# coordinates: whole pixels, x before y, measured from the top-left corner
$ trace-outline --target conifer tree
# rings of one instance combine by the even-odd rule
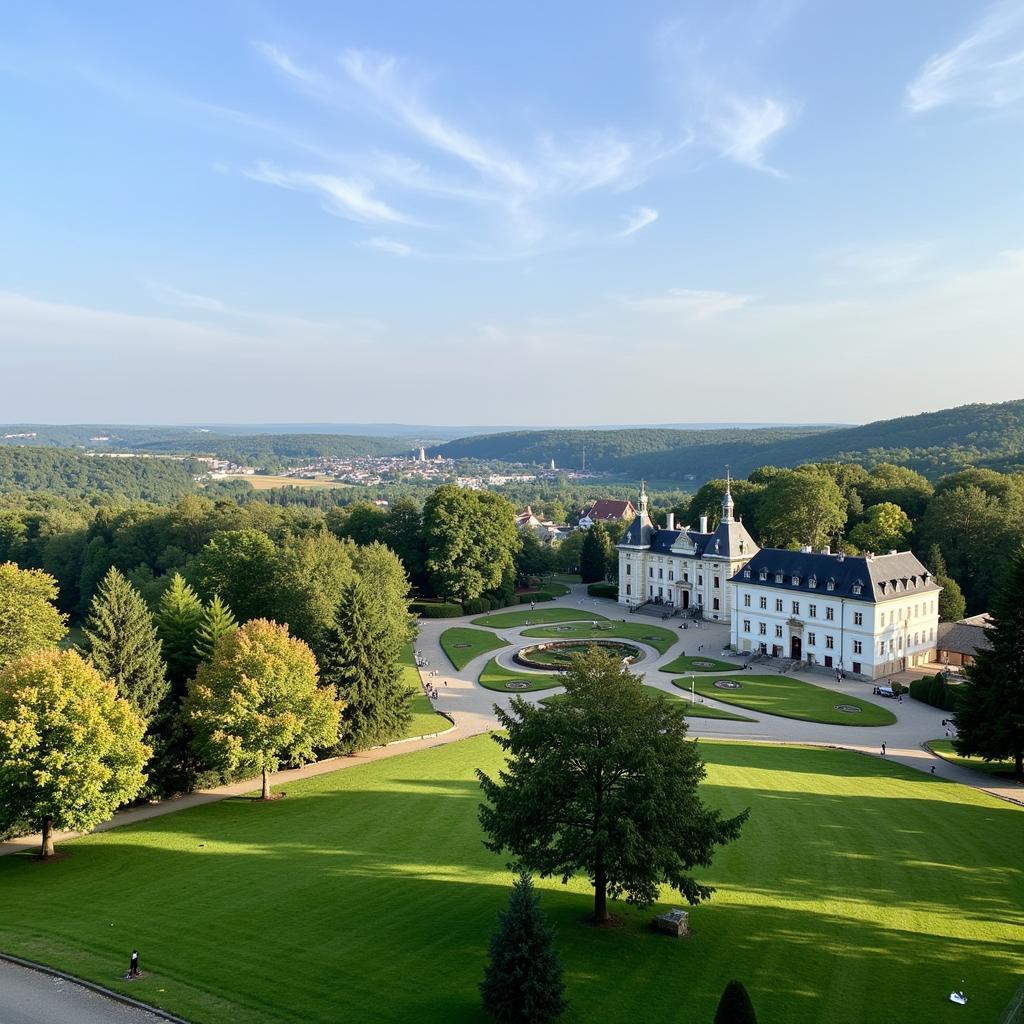
[[[543,1024],[558,1017],[566,1007],[560,957],[554,947],[555,932],[540,907],[540,900],[529,873],[521,871],[513,886],[507,911],[498,915],[499,923],[491,937],[489,962],[480,986],[484,1007],[493,1018],[503,1024]]]
[[[403,731],[410,719],[409,705],[411,692],[401,679],[391,624],[380,616],[368,581],[354,580],[344,587],[337,612],[334,631],[329,641],[323,673],[324,680],[336,686],[339,696],[344,703],[339,738],[344,749],[361,749],[393,739]]]
[[[217,643],[224,635],[234,632],[238,627],[238,622],[231,610],[216,593],[205,607],[198,630],[194,651],[201,662],[210,662]]]
[[[603,523],[597,522],[586,533],[583,541],[580,558],[580,567],[582,582],[587,583],[600,582],[605,580],[612,549],[610,539]]]
[[[104,577],[92,599],[84,626],[85,646],[89,659],[103,678],[113,682],[119,695],[126,699],[145,722],[151,721],[168,689],[165,666],[161,653],[161,644],[150,612],[143,598],[117,568],[111,568]]]
[[[1008,759],[1014,760],[1016,777],[1024,780],[1024,545],[1017,551],[996,595],[991,611],[992,621],[986,632],[990,647],[977,651],[974,664],[967,669],[967,680],[959,689],[955,719],[957,734],[954,744],[957,753],[963,756],[979,756],[988,761]]]
[[[195,650],[199,632],[204,616],[203,604],[193,589],[177,571],[172,577],[170,585],[162,596],[154,619],[167,666],[168,677],[173,690],[179,697],[184,693],[186,681],[194,675],[199,663],[199,657]]]
[[[740,981],[732,980],[727,985],[722,994],[714,1019],[714,1024],[757,1024],[756,1014],[746,988]]]

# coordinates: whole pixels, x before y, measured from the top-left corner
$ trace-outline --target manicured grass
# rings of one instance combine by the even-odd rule
[[[477,992],[497,911],[505,907],[511,878],[502,856],[484,849],[477,814],[480,795],[474,769],[496,772],[501,752],[488,737],[479,737],[290,784],[285,799],[266,805],[237,798],[69,842],[64,860],[42,865],[25,856],[0,858],[0,949],[61,967],[178,1013],[197,1024],[268,1024],[299,1019],[312,1024],[354,1021],[486,1024]],[[683,904],[675,894],[648,911],[614,903],[621,927],[597,930],[584,923],[593,901],[586,879],[537,881],[545,910],[557,928],[570,1008],[561,1024],[601,1021],[709,1022],[727,980],[742,978],[763,1024],[899,1021],[963,1022],[965,1010],[945,998],[964,979],[971,1021],[998,1021],[1019,982],[1022,892],[1020,808],[889,762],[836,750],[700,741],[708,766],[704,798],[729,814],[751,808],[742,835],[695,876],[718,889],[711,901],[691,910],[691,936],[681,942],[651,932],[648,921],[658,910]],[[125,954],[138,947],[147,975],[129,985],[122,978]]]
[[[978,757],[966,757],[956,753],[951,740],[943,739],[928,740],[925,746],[938,756],[956,765],[1005,780],[1014,780],[1015,766],[1013,760],[987,762]]]
[[[793,719],[845,726],[883,726],[895,723],[896,717],[887,709],[845,693],[834,691],[808,683],[784,674],[770,675],[759,675],[743,672],[737,672],[725,678],[741,683],[740,689],[725,689],[714,686],[716,679],[698,675],[693,677],[694,692],[718,701],[755,711]],[[839,704],[861,708],[859,712],[851,713],[835,710]],[[681,688],[690,689],[690,678],[675,681]]]
[[[472,625],[494,628],[512,628],[529,624],[585,620],[590,621],[606,621],[604,616],[594,613],[562,608],[549,608],[537,607],[532,612],[528,609],[509,612],[492,613],[473,620]]]
[[[531,593],[537,593],[548,594],[555,598],[561,597],[570,593],[571,589],[567,584],[551,578],[547,578],[534,590],[526,590],[516,592],[528,598]]]
[[[650,694],[663,696],[668,700],[674,702],[680,702],[682,699],[679,695],[673,694],[652,686],[645,684],[641,684],[643,689]],[[539,703],[546,705],[559,702],[565,699],[566,694],[560,693],[541,699]]]
[[[692,672],[696,673],[705,672],[712,672],[717,673],[738,671],[740,666],[700,654],[696,655],[688,655],[682,654],[669,663],[660,667],[660,671],[674,673]],[[698,665],[694,663],[703,663]]]
[[[661,695],[674,702],[685,702],[685,717],[690,718],[702,718],[731,720],[745,722],[751,722],[755,720],[701,704],[691,704],[688,697],[667,692],[659,688],[646,684],[642,684],[643,689],[651,693]],[[565,693],[558,693],[540,700],[541,704],[547,705],[564,699]]]
[[[702,703],[690,703],[689,684],[687,680],[678,679],[672,681],[674,685],[687,692],[681,697],[687,703],[686,718],[702,718],[728,720],[746,722],[756,722],[757,720]]]
[[[561,685],[557,673],[546,673],[527,670],[510,670],[498,664],[496,659],[492,658],[484,666],[478,678],[480,685],[488,689],[505,693],[526,692],[556,688]],[[524,681],[530,684],[526,687],[519,687],[511,691],[506,685],[508,681]]]
[[[451,723],[435,711],[430,701],[424,692],[415,663],[412,644],[405,645],[400,660],[400,667],[402,678],[413,692],[413,696],[410,706],[412,718],[402,738],[410,738],[443,731],[449,728]]]
[[[548,577],[545,582],[550,581],[555,581],[567,585],[582,583],[582,578],[579,574],[559,573],[555,573]]]
[[[608,621],[594,629],[589,620],[575,624],[531,628],[523,631],[523,636],[573,639],[578,638],[618,638],[639,641],[653,647],[661,654],[665,654],[678,639],[671,630],[639,623],[624,623]]]
[[[440,643],[446,655],[457,671],[481,654],[507,646],[507,642],[498,637],[493,633],[477,629],[462,627],[452,627],[440,635]]]

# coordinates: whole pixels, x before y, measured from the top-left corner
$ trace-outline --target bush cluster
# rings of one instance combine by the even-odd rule
[[[454,603],[412,602],[409,606],[410,613],[426,618],[434,619],[459,617],[465,614],[462,604]]]
[[[957,687],[948,683],[943,673],[938,673],[934,676],[926,676],[911,682],[909,689],[910,696],[915,699],[947,712],[955,711],[957,704]]]
[[[617,599],[618,595],[618,588],[616,584],[604,582],[599,582],[588,585],[587,591],[590,596],[596,597]]]

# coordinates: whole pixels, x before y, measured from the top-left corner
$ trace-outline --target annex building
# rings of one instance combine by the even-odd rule
[[[910,551],[854,556],[804,548],[799,551],[761,548],[731,579],[734,609],[731,625],[731,644],[739,652],[754,652],[801,661],[874,679],[936,660],[939,587],[929,572]]]
[[[685,526],[677,530],[671,513],[664,529],[656,528],[649,517],[647,491],[642,484],[637,514],[617,547],[619,558],[619,603],[632,607],[647,603],[662,604],[679,611],[698,610],[707,618],[729,622],[734,603],[729,582],[759,550],[743,524],[735,518],[733,501],[728,485],[723,499],[721,519],[714,530],[708,530],[708,518],[702,515],[697,531]]]

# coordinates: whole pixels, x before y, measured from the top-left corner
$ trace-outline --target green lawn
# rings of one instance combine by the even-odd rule
[[[692,677],[694,692],[718,701],[755,711],[793,719],[845,726],[883,726],[895,723],[896,717],[887,709],[845,693],[837,692],[802,681],[785,674],[761,675],[744,672],[736,672],[727,678],[740,684],[740,689],[724,689],[715,686],[716,678],[698,675]],[[691,688],[691,676],[672,681],[686,691]],[[836,710],[838,704],[860,708],[859,712],[852,713]]]
[[[959,755],[955,752],[951,740],[943,739],[928,740],[926,746],[938,756],[956,765],[1006,780],[1014,779],[1015,767],[1013,760],[987,762],[978,757],[967,757]]]
[[[561,685],[556,672],[546,673],[522,669],[512,670],[498,664],[496,659],[492,658],[485,664],[478,678],[478,682],[485,688],[506,693],[517,692],[526,692],[556,688]],[[526,681],[529,685],[511,690],[505,685],[510,681]]]
[[[273,1024],[300,1019],[310,1024],[364,1021],[485,1024],[477,990],[496,913],[505,906],[511,877],[503,856],[487,852],[480,839],[476,767],[495,772],[501,751],[485,736],[290,784],[285,799],[267,805],[235,798],[64,844],[68,858],[44,866],[25,856],[0,858],[0,949],[58,966],[171,1010],[198,1024]],[[538,881],[544,907],[557,928],[570,1008],[561,1024],[601,1021],[709,1022],[726,981],[741,977],[750,992],[761,1024],[998,1021],[1020,981],[1024,880],[1020,858],[1024,811],[975,791],[883,761],[843,751],[700,741],[709,766],[704,798],[727,813],[752,809],[742,836],[696,876],[718,889],[712,901],[691,911],[691,937],[678,942],[648,929],[653,912],[615,904],[621,927],[596,931],[584,922],[593,902],[585,879]],[[126,955],[136,946],[147,975],[128,986],[122,979]],[[971,1002],[964,1009],[945,1000],[962,980]],[[679,897],[666,893],[664,906],[680,905]]]
[[[549,608],[539,607],[532,611],[528,609],[509,612],[494,613],[472,620],[473,625],[494,628],[512,628],[529,624],[585,620],[590,621],[606,621],[604,616],[594,613],[561,608]]]
[[[674,702],[684,702],[686,706],[685,712],[686,718],[711,718],[750,722],[755,720],[728,712],[724,710],[699,704],[691,704],[688,697],[667,692],[659,688],[646,684],[642,684],[643,689],[651,693],[661,695]],[[540,703],[545,705],[565,699],[565,693],[560,693],[541,699]]]
[[[481,654],[507,646],[507,642],[498,637],[494,633],[465,627],[453,627],[443,632],[440,637],[440,643],[446,655],[457,671]]]
[[[568,639],[585,638],[626,639],[640,641],[658,650],[659,654],[665,654],[678,638],[672,631],[661,627],[635,623],[606,622],[595,629],[589,621],[559,626],[550,626],[531,628],[523,631],[523,636],[561,638]]]
[[[424,692],[415,663],[412,643],[405,645],[400,660],[400,667],[402,678],[414,693],[411,703],[412,718],[402,738],[411,738],[446,730],[452,725],[449,721],[437,713]]]
[[[651,694],[663,696],[668,700],[675,702],[679,702],[683,699],[679,696],[646,684],[641,684],[643,689]],[[560,693],[541,699],[540,703],[546,705],[564,700],[566,695],[564,693]]]
[[[701,655],[688,655],[682,654],[669,663],[660,667],[660,671],[678,674],[686,672],[713,672],[717,673],[738,671],[739,666],[717,659]]]

